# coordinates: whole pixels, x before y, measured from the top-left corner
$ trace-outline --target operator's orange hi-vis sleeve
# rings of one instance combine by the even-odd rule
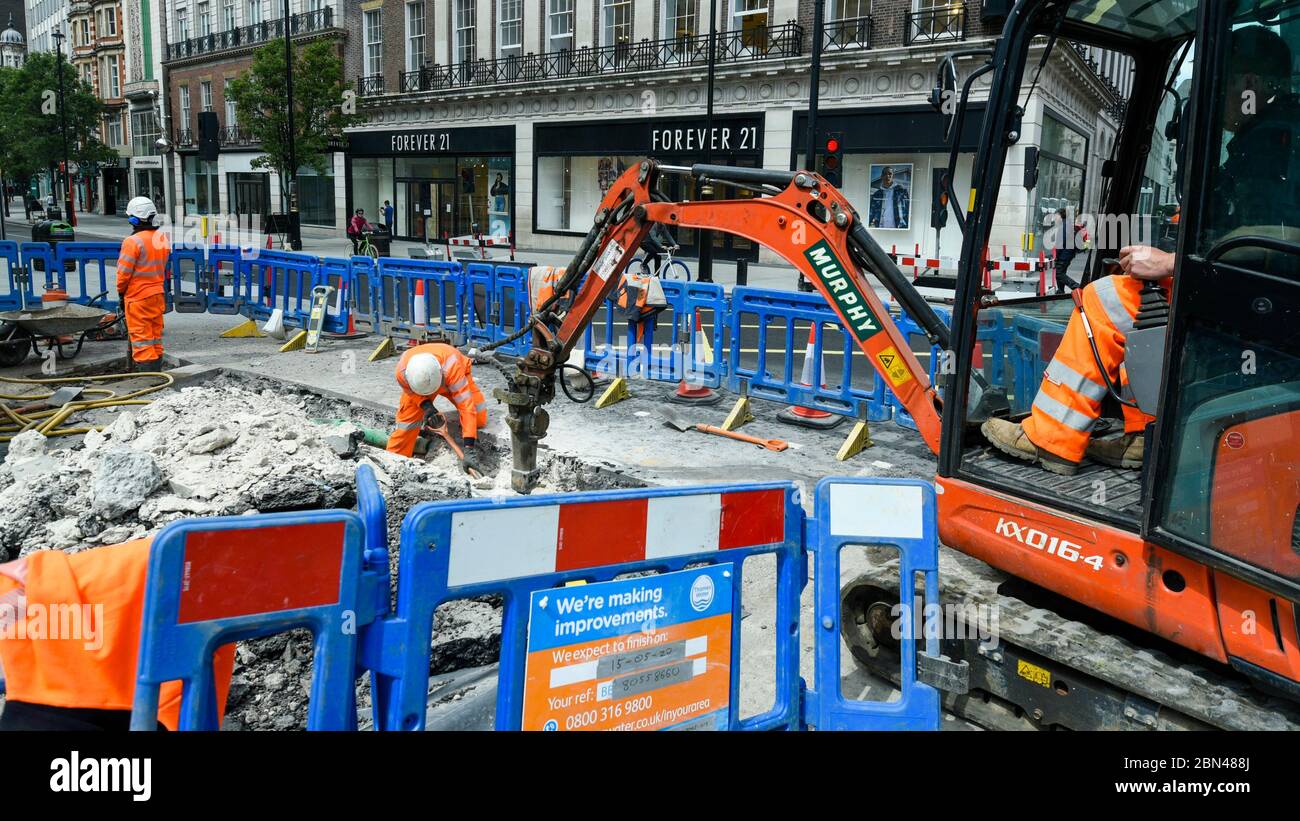
[[[1108,392],[1102,372],[1092,351],[1079,312],[1074,311],[1059,346],[1045,373],[1028,418],[1022,424],[1023,430],[1035,445],[1072,462],[1081,462],[1087,449],[1092,429],[1100,415],[1102,403]],[[1133,401],[1123,360],[1127,335],[1132,329],[1140,304],[1141,280],[1121,275],[1112,275],[1097,280],[1082,289],[1083,306],[1091,326],[1100,358],[1112,383],[1117,384],[1126,400]],[[1123,406],[1126,432],[1141,432],[1153,418],[1134,408]]]
[[[62,708],[131,710],[135,688],[150,541],[146,539],[69,554],[59,551],[40,551],[0,566],[0,656],[9,700]],[[226,645],[213,654],[218,713],[223,715],[234,662],[234,645]],[[159,700],[159,720],[171,730],[177,729],[182,690],[180,681],[162,685]]]

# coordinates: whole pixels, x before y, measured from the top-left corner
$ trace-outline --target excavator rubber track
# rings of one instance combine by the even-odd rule
[[[1004,593],[1005,588],[1025,584],[977,560],[944,546],[940,560],[941,595],[944,605],[961,605],[956,611],[978,616],[986,623],[956,630],[968,638],[943,638],[940,649],[955,663],[965,662],[966,693],[943,692],[944,709],[987,729],[1160,730],[1300,730],[1300,704],[1264,692],[1230,668],[1212,669],[1197,658],[1177,658],[1135,635],[1135,641]],[[886,609],[898,600],[897,562],[874,562],[871,569],[841,587],[842,634],[856,662],[873,675],[898,683],[897,648],[877,639]]]

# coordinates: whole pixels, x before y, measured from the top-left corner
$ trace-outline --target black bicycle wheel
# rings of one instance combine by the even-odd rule
[[[32,350],[33,344],[31,337],[27,332],[14,323],[2,323],[0,327],[0,366],[7,367],[14,367],[22,364]]]

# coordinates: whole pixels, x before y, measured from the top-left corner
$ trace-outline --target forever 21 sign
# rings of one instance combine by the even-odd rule
[[[758,149],[759,130],[758,126],[741,126],[721,125],[708,129],[701,127],[654,127],[651,133],[651,149],[652,153],[669,152],[694,152],[702,150],[708,141],[708,148],[713,151],[754,151]]]
[[[515,128],[511,126],[498,126],[433,129],[365,130],[347,132],[349,151],[354,156],[426,156],[444,153],[479,155],[493,155],[510,154],[514,152]]]
[[[450,150],[450,132],[446,131],[438,132],[393,133],[390,138],[390,147],[393,154],[438,152]]]

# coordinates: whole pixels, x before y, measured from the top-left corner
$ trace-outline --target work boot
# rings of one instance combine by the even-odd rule
[[[1102,439],[1093,437],[1090,441],[1085,455],[1098,462],[1115,467],[1127,469],[1141,469],[1144,455],[1144,436],[1140,431]]]
[[[1060,475],[1071,476],[1076,474],[1079,466],[1077,462],[1071,462],[1036,446],[1029,438],[1020,424],[1001,419],[993,418],[982,423],[981,431],[991,444],[1004,453],[1024,461],[1040,463],[1044,469]]]

